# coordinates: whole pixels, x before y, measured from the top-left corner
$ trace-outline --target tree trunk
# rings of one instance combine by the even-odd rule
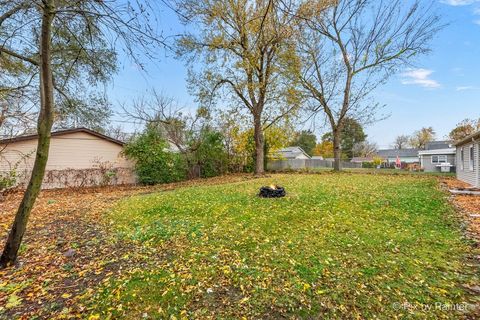
[[[26,229],[28,219],[36,199],[39,193],[44,176],[47,162],[50,143],[51,130],[53,123],[53,109],[54,105],[53,80],[51,66],[51,32],[52,22],[54,15],[54,0],[44,0],[40,40],[40,57],[39,64],[41,109],[39,114],[37,126],[38,136],[38,142],[35,161],[31,177],[7,239],[0,261],[0,268],[4,268],[13,264],[16,260],[19,248]]]
[[[255,152],[255,175],[264,175],[264,141],[263,128],[261,122],[260,116],[254,114],[254,130]]]
[[[342,169],[341,164],[341,132],[339,129],[335,129],[334,131],[333,129],[333,137],[334,157],[334,171],[339,171]]]

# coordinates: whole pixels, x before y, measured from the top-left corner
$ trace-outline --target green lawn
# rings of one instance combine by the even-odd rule
[[[470,249],[462,237],[452,209],[447,203],[444,195],[437,187],[438,181],[433,177],[347,174],[326,174],[308,175],[292,174],[221,185],[193,187],[132,197],[121,202],[106,216],[118,238],[143,248],[149,255],[135,270],[105,285],[92,299],[93,314],[129,319],[144,318],[234,319],[327,318],[337,319],[354,318],[458,318],[461,314],[440,309],[438,303],[464,303],[471,298],[462,288],[462,284],[474,281],[473,273],[463,265]],[[259,187],[273,182],[286,187],[288,194],[284,199],[262,199],[255,196]]]

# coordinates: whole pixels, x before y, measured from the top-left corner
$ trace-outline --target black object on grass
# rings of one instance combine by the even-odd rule
[[[260,188],[259,196],[265,198],[274,198],[283,197],[286,195],[286,191],[283,187],[274,185],[269,185],[271,186],[264,186]]]

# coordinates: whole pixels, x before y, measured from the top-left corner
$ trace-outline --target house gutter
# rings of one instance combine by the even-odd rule
[[[476,169],[476,178],[475,187],[480,187],[480,144],[478,139],[474,139],[473,137],[474,147],[474,152],[476,151],[477,157],[477,161],[475,169]],[[475,147],[475,143],[476,141],[476,145]],[[475,149],[476,146],[476,150]]]
[[[480,140],[473,136],[471,139],[472,144],[473,142],[474,152],[474,158],[476,152],[476,156],[475,173],[475,182],[474,186],[478,188],[479,186],[480,188],[480,167],[479,169],[480,163]]]

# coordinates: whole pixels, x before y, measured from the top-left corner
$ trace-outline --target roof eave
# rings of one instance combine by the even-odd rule
[[[477,132],[472,134],[466,137],[465,138],[454,143],[455,146],[457,146],[465,144],[469,142],[473,142],[478,138],[480,137],[480,131]]]
[[[422,155],[430,155],[441,154],[439,155],[446,154],[454,154],[456,153],[456,149],[454,148],[448,148],[444,149],[439,149],[427,150],[419,151],[419,156]]]
[[[71,133],[81,132],[88,133],[95,136],[100,138],[122,146],[126,144],[119,140],[110,137],[92,130],[87,128],[82,127],[80,128],[68,129],[57,131],[51,133],[51,137],[60,136]],[[31,135],[20,136],[12,138],[0,140],[0,144],[6,144],[36,139],[38,138],[38,134],[33,134]]]

